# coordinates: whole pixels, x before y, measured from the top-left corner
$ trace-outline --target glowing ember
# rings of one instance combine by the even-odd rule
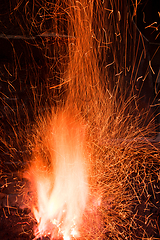
[[[49,122],[47,126],[48,128],[42,134],[43,147],[47,146],[50,156],[48,161],[39,155],[40,150],[37,142],[35,148],[34,159],[29,170],[28,177],[32,185],[32,189],[35,194],[35,201],[33,205],[33,212],[38,224],[37,228],[35,231],[36,238],[46,235],[51,235],[51,239],[58,237],[62,237],[66,240],[70,239],[70,237],[75,237],[79,236],[78,228],[79,228],[83,215],[85,209],[89,191],[88,186],[88,181],[87,172],[89,160],[88,159],[85,141],[85,128],[71,118],[61,114]]]

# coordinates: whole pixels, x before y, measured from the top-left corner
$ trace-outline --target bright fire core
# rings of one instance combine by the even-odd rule
[[[41,152],[38,145],[35,140],[35,145],[33,161],[29,170],[28,178],[32,184],[32,190],[35,195],[34,203],[32,209],[33,212],[38,224],[35,233],[36,238],[47,235],[51,235],[51,239],[63,237],[64,240],[68,240],[73,237],[79,237],[79,231],[89,194],[88,176],[87,171],[89,167],[89,154],[87,154],[85,135],[85,127],[80,124],[75,122],[72,118],[68,118],[61,113],[56,119],[52,119],[48,125],[48,129],[45,130],[43,134],[44,139],[42,139],[44,148],[47,146],[49,153],[49,160],[42,157],[43,153],[40,157],[39,151]]]

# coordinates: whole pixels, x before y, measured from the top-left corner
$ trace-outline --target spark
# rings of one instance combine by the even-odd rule
[[[144,75],[138,72],[142,62],[146,57],[146,51],[143,36],[139,34],[137,50],[134,40],[134,34],[130,25],[129,13],[122,15],[124,3],[114,1],[89,1],[85,0],[75,1],[69,1],[45,2],[45,7],[37,1],[38,11],[35,4],[30,7],[27,1],[25,8],[28,29],[31,34],[35,27],[40,33],[35,36],[29,36],[23,40],[32,40],[44,57],[47,70],[44,75],[45,84],[41,85],[42,78],[39,72],[42,67],[38,65],[38,70],[33,73],[36,68],[35,59],[31,70],[30,64],[26,67],[32,74],[29,90],[29,106],[24,106],[24,114],[21,118],[18,104],[13,119],[8,115],[7,121],[12,128],[14,137],[9,136],[10,145],[8,147],[10,156],[14,156],[16,162],[18,158],[16,149],[26,147],[27,151],[19,151],[23,157],[21,178],[25,181],[24,186],[20,185],[22,200],[31,211],[29,215],[30,222],[34,223],[34,239],[47,236],[52,239],[59,238],[66,240],[77,239],[128,239],[134,237],[137,233],[144,237],[148,234],[141,228],[142,234],[134,231],[134,227],[139,226],[140,213],[138,207],[145,200],[145,208],[151,208],[150,186],[153,195],[156,199],[156,191],[154,187],[154,179],[159,161],[159,153],[154,141],[150,140],[146,137],[149,133],[153,136],[152,126],[153,120],[148,123],[146,110],[140,106],[138,97],[135,93],[134,81],[146,80],[150,70],[154,73],[150,62]],[[143,223],[153,224],[152,213],[144,217]],[[134,5],[133,17],[137,13],[137,0]],[[8,213],[12,211],[7,198]],[[33,116],[29,116],[30,112],[26,109],[33,109]],[[11,87],[16,91],[13,80]],[[131,78],[126,80],[129,74],[131,69]],[[40,39],[41,43],[36,39],[37,35]],[[2,141],[7,145],[7,139]],[[46,18],[49,22],[45,26]],[[6,187],[10,187],[6,180]],[[120,41],[116,40],[120,35]],[[7,218],[4,207],[4,214]],[[52,41],[48,41],[51,36]],[[151,25],[146,27],[155,27]]]
[[[151,65],[151,61],[149,59],[149,63],[150,69],[151,69],[153,74],[155,74],[155,73]]]
[[[145,29],[149,28],[153,28],[157,30],[156,31],[159,29],[155,26],[152,25],[157,24],[157,22],[153,22],[153,23],[145,27]]]

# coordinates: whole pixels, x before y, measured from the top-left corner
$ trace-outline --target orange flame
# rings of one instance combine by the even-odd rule
[[[39,154],[40,150],[37,142],[34,151],[34,159],[30,167],[28,177],[32,185],[32,190],[35,194],[34,204],[32,209],[38,224],[38,226],[35,232],[36,238],[46,235],[50,235],[52,239],[56,237],[63,237],[64,240],[68,240],[72,237],[78,237],[79,233],[78,229],[81,223],[84,211],[85,211],[87,200],[89,195],[88,178],[87,172],[89,169],[89,154],[87,154],[85,130],[85,127],[78,123],[71,117],[64,116],[64,114],[59,114],[59,116],[51,120],[47,126],[47,128],[44,132],[42,141],[44,146],[48,147],[50,157],[49,162],[45,159]]]

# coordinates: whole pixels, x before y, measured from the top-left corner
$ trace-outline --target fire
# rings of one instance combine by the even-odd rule
[[[31,183],[31,188],[34,195],[34,203],[32,207],[32,210],[37,221],[37,228],[35,231],[36,238],[46,235],[50,235],[51,239],[63,236],[63,240],[67,240],[73,237],[79,237],[79,227],[81,223],[88,199],[89,195],[89,186],[88,171],[90,167],[89,164],[89,153],[87,153],[85,127],[81,124],[75,121],[74,119],[63,114],[59,114],[48,123],[46,128],[42,134],[43,148],[47,147],[49,152],[49,160],[43,159],[43,153],[41,157],[39,153],[43,151],[39,149],[37,140],[35,140],[35,146],[33,160],[29,169],[27,177]]]
[[[31,103],[22,108],[22,102],[13,110],[15,121],[9,121],[10,115],[6,118],[14,133],[17,144],[17,149],[21,149],[22,142],[27,148],[26,154],[31,153],[28,160],[22,164],[26,166],[24,177],[29,180],[29,192],[31,196],[31,205],[27,198],[28,190],[24,187],[24,198],[31,209],[31,220],[34,214],[36,221],[34,228],[35,239],[45,236],[55,239],[69,240],[75,238],[88,240],[93,239],[132,239],[153,236],[146,230],[139,232],[153,214],[146,215],[143,222],[143,216],[137,217],[139,213],[136,204],[140,205],[142,197],[146,194],[145,200],[146,210],[150,200],[149,183],[153,189],[155,179],[159,178],[158,168],[159,164],[159,149],[144,141],[145,137],[154,134],[154,117],[150,122],[148,110],[143,107],[141,111],[139,98],[146,80],[150,75],[148,66],[142,77],[138,68],[144,68],[143,62],[148,61],[144,40],[140,33],[136,36],[137,31],[128,12],[127,2],[117,0],[101,1],[96,0],[62,1],[55,1],[34,1],[33,6],[27,2],[25,9],[27,20],[27,25],[30,33],[35,26],[36,32],[45,33],[33,38],[44,58],[45,66],[45,73],[41,75],[41,66],[34,63],[35,67],[31,68],[29,64],[26,70],[30,72],[26,80],[33,74],[30,81],[28,99]],[[13,144],[14,140],[9,136],[11,142],[8,148],[11,154],[17,156],[17,151]],[[25,121],[18,110],[24,108]],[[156,219],[152,226],[156,225],[159,219]],[[157,177],[151,175],[155,170]],[[24,79],[20,79],[20,87],[22,84]],[[12,83],[5,79],[4,83]],[[25,39],[28,49],[29,42]],[[136,87],[141,85],[141,91]],[[44,75],[44,84],[41,80]],[[16,6],[15,12],[19,13]],[[34,120],[35,126],[31,127]],[[37,69],[33,75],[34,68]],[[148,222],[146,227],[150,228]],[[32,108],[33,113],[29,114]],[[136,48],[136,42],[139,37]]]

